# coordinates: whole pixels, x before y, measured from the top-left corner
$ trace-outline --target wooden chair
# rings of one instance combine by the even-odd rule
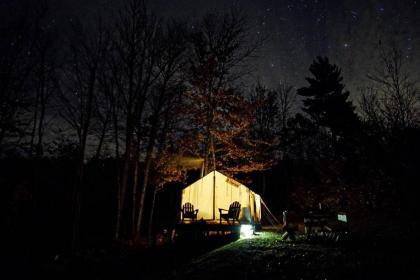
[[[234,224],[235,220],[239,223],[239,219],[238,221],[240,211],[241,209],[241,205],[238,201],[234,201],[229,207],[229,210],[219,208],[220,219],[220,223],[222,223],[222,219],[226,220],[228,223],[229,224],[230,224],[229,220],[231,219]],[[223,211],[227,211],[227,213],[222,213]]]
[[[197,218],[197,214],[199,210],[200,209],[194,209],[194,207],[191,203],[187,202],[182,206],[181,211],[182,221],[187,218],[193,220],[191,221],[195,221]]]

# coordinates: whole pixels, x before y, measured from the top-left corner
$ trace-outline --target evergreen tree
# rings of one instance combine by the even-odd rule
[[[337,65],[331,64],[327,58],[317,57],[308,70],[315,76],[306,78],[310,86],[298,89],[297,94],[307,98],[303,100],[304,107],[303,111],[309,114],[310,117],[318,127],[326,127],[330,132],[335,143],[339,137],[343,137],[353,133],[358,125],[359,120],[354,111],[354,107],[351,101],[348,100],[349,92],[344,90],[343,78],[341,74],[341,70]]]

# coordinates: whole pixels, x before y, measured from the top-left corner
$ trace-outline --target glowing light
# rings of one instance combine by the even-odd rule
[[[338,215],[337,213],[337,219],[340,221],[347,223],[347,216],[348,215],[344,214],[339,213]]]
[[[244,225],[241,225],[240,229],[241,237],[244,238],[251,238],[253,236],[254,230],[252,225],[246,224],[242,224]]]

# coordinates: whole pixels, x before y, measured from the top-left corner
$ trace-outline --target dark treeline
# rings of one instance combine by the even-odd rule
[[[182,186],[215,168],[250,184],[278,215],[283,208],[304,211],[321,203],[332,211],[344,211],[357,218],[361,228],[374,230],[386,223],[391,230],[404,224],[407,233],[416,228],[417,201],[414,194],[419,181],[420,136],[419,91],[414,79],[409,73],[403,53],[391,44],[378,44],[378,56],[382,59],[374,74],[367,75],[369,86],[360,88],[351,102],[340,68],[324,57],[317,57],[311,66],[307,86],[297,89],[292,85],[282,84],[273,89],[259,83],[250,89],[242,86],[249,74],[250,60],[257,52],[263,41],[252,38],[246,17],[239,11],[205,15],[191,28],[191,22],[157,17],[143,1],[128,1],[111,16],[99,13],[89,23],[75,20],[69,23],[64,34],[48,21],[48,3],[42,1],[33,7],[19,8],[5,2],[0,22],[0,129],[2,224],[13,244],[20,244],[23,251],[38,246],[40,240],[47,255],[80,248],[104,239],[138,244],[153,243],[156,224],[175,223],[178,212],[177,197]]]

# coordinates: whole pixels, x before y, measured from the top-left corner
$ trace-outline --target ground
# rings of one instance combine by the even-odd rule
[[[374,249],[341,246],[333,245],[309,244],[303,241],[291,242],[282,241],[277,233],[263,232],[249,239],[241,239],[205,254],[194,260],[179,272],[177,279],[379,279],[416,279],[411,273],[413,269],[413,259],[403,251],[397,250],[392,246],[384,250],[378,248]]]
[[[242,279],[401,279],[420,279],[416,275],[416,258],[413,249],[397,242],[381,247],[364,244],[341,245],[333,244],[308,243],[301,237],[295,242],[280,240],[280,233],[270,232],[260,232],[248,239],[241,238],[230,242],[218,240],[172,244],[158,249],[132,249],[94,250],[88,251],[76,258],[59,257],[42,266],[43,278],[60,279],[78,279],[82,278],[97,279],[113,278],[124,279]]]

